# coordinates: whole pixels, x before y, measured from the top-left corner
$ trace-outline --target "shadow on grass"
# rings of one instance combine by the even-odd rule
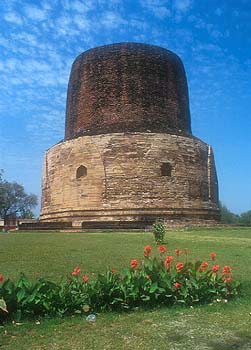
[[[168,335],[168,341],[174,342],[181,343],[184,341],[184,334],[182,333],[183,334],[175,332],[170,332]]]
[[[244,335],[239,334],[239,335],[234,336],[227,338],[229,339],[221,340],[217,340],[211,341],[208,343],[209,347],[213,350],[246,350],[251,349],[251,335],[243,334]]]

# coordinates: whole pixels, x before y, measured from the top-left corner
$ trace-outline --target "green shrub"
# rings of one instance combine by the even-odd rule
[[[81,275],[80,267],[76,267],[70,275],[64,278],[57,284],[44,279],[31,281],[22,274],[17,281],[6,280],[2,279],[0,286],[0,298],[6,302],[8,313],[13,318],[18,319],[22,317],[53,316],[61,316],[92,311],[117,310],[132,309],[136,307],[152,307],[158,305],[165,305],[169,306],[177,304],[190,305],[208,303],[220,300],[228,300],[238,294],[239,283],[232,279],[231,269],[228,265],[222,268],[214,262],[216,256],[215,252],[210,254],[212,263],[197,261],[193,263],[188,261],[188,250],[175,249],[175,256],[168,255],[166,247],[162,245],[158,247],[159,257],[151,257],[152,246],[144,247],[144,258],[140,261],[136,259],[131,260],[130,267],[119,273],[112,269],[103,274],[99,274],[91,278],[87,275]]]
[[[159,221],[155,223],[154,223],[152,227],[155,240],[156,243],[159,244],[163,244],[164,242],[164,238],[166,231],[166,229],[164,223],[160,221]]]

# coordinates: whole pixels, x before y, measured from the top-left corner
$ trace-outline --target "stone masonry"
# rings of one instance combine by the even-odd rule
[[[101,226],[112,227],[122,224],[129,227],[136,227],[153,223],[156,219],[173,220],[217,220],[219,215],[217,178],[212,148],[191,134],[189,104],[186,79],[182,61],[170,51],[151,45],[127,43],[104,46],[90,50],[80,55],[74,62],[69,82],[67,102],[65,140],[50,148],[45,155],[43,171],[41,220],[49,222],[72,222],[75,227]]]

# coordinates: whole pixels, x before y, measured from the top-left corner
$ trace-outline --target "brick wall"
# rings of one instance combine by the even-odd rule
[[[65,138],[69,139],[81,135],[88,135],[118,132],[169,132],[179,134],[191,134],[189,104],[186,77],[183,65],[178,56],[167,50],[156,46],[132,43],[123,43],[103,46],[85,52],[78,57],[73,64],[69,82],[67,101]]]

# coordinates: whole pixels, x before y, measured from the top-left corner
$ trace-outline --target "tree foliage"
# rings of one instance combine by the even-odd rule
[[[238,215],[231,212],[224,204],[220,203],[220,219],[222,223],[231,224],[238,224],[239,220],[239,216]]]
[[[241,225],[250,226],[251,224],[251,210],[248,211],[240,214],[239,219],[239,221]]]
[[[222,223],[231,224],[241,225],[246,226],[251,226],[251,210],[244,212],[239,215],[232,213],[224,204],[220,203],[220,209],[221,217],[220,219]]]
[[[3,179],[3,174],[4,173],[0,172],[0,217],[4,218],[8,215],[13,214],[17,216],[23,217],[23,218],[28,216],[30,217],[32,213],[31,210],[36,206],[38,202],[36,194],[27,194],[24,189],[24,187],[16,182],[9,182]]]

